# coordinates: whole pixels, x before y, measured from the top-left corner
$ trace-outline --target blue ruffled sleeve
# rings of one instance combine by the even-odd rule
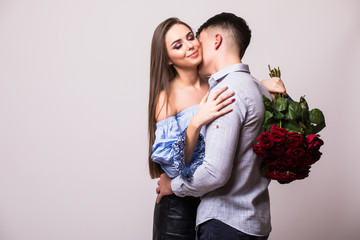
[[[203,161],[205,154],[205,145],[204,136],[200,133],[192,158],[191,162],[189,164],[185,165],[185,168],[181,174],[183,178],[187,180],[191,180],[193,177],[194,173],[198,166],[200,166],[203,162]]]
[[[181,174],[182,179],[191,180],[196,169],[201,164],[204,157],[204,152],[205,146],[204,137],[200,135],[191,160],[190,164],[185,164],[186,131],[186,128],[182,130],[179,126],[176,117],[171,117],[161,121],[157,123],[157,128],[155,134],[155,142],[152,148],[152,155],[151,157],[153,161],[159,163],[164,171],[165,171],[170,178],[174,178]]]

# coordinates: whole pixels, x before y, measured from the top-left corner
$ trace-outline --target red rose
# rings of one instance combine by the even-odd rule
[[[291,182],[295,180],[296,178],[296,174],[290,171],[288,171],[280,173],[280,177],[281,178],[277,179],[279,183],[284,184],[290,183]]]
[[[265,131],[261,133],[261,134],[257,139],[259,143],[261,148],[264,149],[268,149],[272,147],[273,145],[273,140],[270,135],[268,131]]]
[[[297,166],[297,162],[295,161],[298,159],[291,158],[287,156],[283,156],[282,159],[284,163],[286,166],[287,170],[288,170]]]
[[[294,169],[293,170],[293,171],[296,175],[296,179],[301,180],[299,179],[304,179],[309,176],[309,174],[310,170],[308,170],[312,167],[308,166],[300,166],[302,167],[298,167]]]
[[[324,144],[323,140],[321,140],[317,134],[310,134],[306,139],[306,141],[308,145],[308,149],[311,151],[318,151],[323,144]]]
[[[269,170],[273,170],[286,171],[295,167],[297,167],[297,165],[294,159],[287,158],[286,156],[282,156],[274,159],[270,158],[266,158],[265,161],[266,166]]]
[[[288,149],[285,153],[286,157],[292,159],[297,159],[303,156],[304,156],[305,152],[305,148],[303,147],[295,147],[297,148],[292,148]]]
[[[320,151],[315,151],[311,153],[311,164],[313,164],[319,160],[322,154]]]
[[[271,155],[276,156],[280,156],[284,153],[285,149],[283,145],[274,145],[272,149],[271,150]]]
[[[288,164],[287,164],[280,158],[276,158],[278,159],[265,159],[267,160],[266,163],[266,167],[270,170],[277,170],[284,171],[288,169]]]
[[[285,128],[281,128],[279,127],[275,124],[273,124],[271,129],[270,134],[274,142],[278,143],[282,143],[286,140],[285,139],[287,132]]]
[[[291,132],[287,134],[287,137],[285,143],[285,147],[288,148],[295,148],[303,144],[304,138],[302,135],[295,132]]]
[[[312,156],[308,153],[305,153],[303,156],[296,160],[297,167],[298,166],[304,166],[311,165],[312,160]]]
[[[283,184],[285,183],[289,183],[295,180],[296,178],[296,174],[290,171],[281,172],[279,171],[271,171],[266,173],[266,176],[271,179],[278,180],[278,182]]]
[[[265,150],[264,151],[261,147],[259,143],[257,144],[252,147],[254,152],[259,156],[263,158],[269,157],[267,156],[269,155]]]
[[[278,180],[278,179],[280,175],[280,171],[276,170],[274,170],[266,172],[266,177],[270,178],[271,179]]]

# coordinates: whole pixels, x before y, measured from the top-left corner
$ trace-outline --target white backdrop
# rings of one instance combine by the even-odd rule
[[[270,240],[360,240],[360,188],[358,184],[360,164],[358,153],[359,119],[359,101],[357,95],[360,86],[357,72],[360,66],[360,2],[356,0],[248,1],[233,0],[211,1],[153,1],[69,0],[56,1],[38,0],[0,0],[0,240],[80,240],[151,239],[156,180],[150,180],[147,170],[147,109],[150,45],[153,31],[160,22],[175,15],[196,29],[208,18],[223,11],[232,12],[246,19],[254,35],[244,59],[250,66],[253,75],[260,79],[267,77],[267,65],[280,66],[288,91],[295,100],[305,94],[311,108],[320,108],[326,116],[327,126],[321,133],[325,142],[322,159],[312,167],[309,179],[280,186],[276,181],[270,184],[273,228]]]

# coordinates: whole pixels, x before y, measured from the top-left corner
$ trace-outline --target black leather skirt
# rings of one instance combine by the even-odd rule
[[[173,194],[173,195],[163,197],[160,203],[155,205],[154,213],[153,230],[153,240],[195,240],[195,236],[196,216],[197,208],[200,202],[200,198],[190,197],[179,197]]]

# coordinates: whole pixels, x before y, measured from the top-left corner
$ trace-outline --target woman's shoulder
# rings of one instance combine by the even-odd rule
[[[171,117],[172,116],[176,115],[176,109],[168,98],[167,93],[165,90],[162,90],[159,96],[156,106],[156,122],[159,122]]]
[[[189,122],[196,112],[198,108],[199,105],[192,105],[170,116],[166,116],[166,117],[156,122],[157,130],[157,131],[174,132],[181,131],[186,128]]]

